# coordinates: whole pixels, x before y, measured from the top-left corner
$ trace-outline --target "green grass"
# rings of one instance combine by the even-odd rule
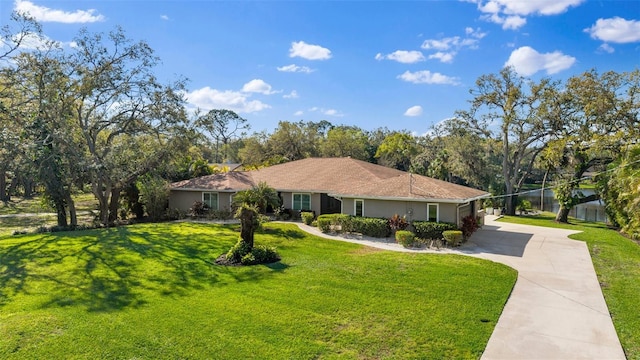
[[[354,244],[322,239],[305,234],[291,224],[270,224],[256,238],[257,243],[276,246],[283,260],[272,265],[247,267],[224,267],[213,264],[213,260],[231,246],[238,237],[237,227],[208,224],[166,223],[138,225],[109,229],[0,238],[0,359],[133,358],[305,359],[432,358],[480,358],[516,279],[516,272],[502,264],[456,255],[412,254],[383,251]]]
[[[0,215],[21,214],[27,213],[32,214],[51,213],[56,211],[43,200],[41,196],[35,196],[31,198],[24,198],[14,196],[9,202],[0,202]],[[89,193],[82,193],[73,196],[77,212],[83,212],[96,210],[98,202],[93,194]]]
[[[544,213],[538,216],[526,217],[516,217],[510,216],[504,217],[502,221],[531,225],[577,230],[583,231],[570,236],[570,238],[587,242],[595,269],[618,335],[628,359],[640,359],[640,309],[638,303],[640,299],[640,245],[615,231],[608,229],[605,224],[586,222],[571,218],[571,225],[554,223],[555,213]]]

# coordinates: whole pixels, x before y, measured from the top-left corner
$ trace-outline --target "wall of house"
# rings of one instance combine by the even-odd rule
[[[295,192],[298,193],[311,194],[310,201],[311,209],[317,215],[321,214],[321,193],[317,193]],[[279,192],[282,199],[284,208],[289,209],[293,208],[293,192]]]
[[[397,201],[364,199],[364,217],[377,217],[388,218],[396,214],[404,216],[410,221],[414,220],[423,221],[427,219],[427,202]],[[457,204],[439,203],[439,221],[456,223],[457,208]],[[354,215],[354,204],[355,198],[342,198],[342,214]]]
[[[456,223],[457,215],[457,204],[445,203],[441,203],[439,207],[439,213],[440,221],[443,222]]]
[[[184,211],[188,211],[192,206],[194,202],[203,200],[203,191],[174,191],[176,190],[170,192],[169,203],[169,209],[179,209]],[[218,192],[218,205],[219,209],[230,209],[230,200],[233,193],[223,192]]]

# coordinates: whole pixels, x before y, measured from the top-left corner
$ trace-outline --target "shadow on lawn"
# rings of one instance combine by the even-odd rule
[[[213,264],[214,259],[231,246],[235,239],[235,233],[219,232],[217,240],[215,231],[186,235],[172,233],[168,227],[163,231],[150,231],[146,228],[134,228],[121,227],[87,232],[50,234],[10,246],[0,247],[0,306],[8,304],[12,297],[22,294],[42,297],[41,306],[84,306],[90,311],[111,311],[144,305],[151,298],[157,296],[186,296],[192,291],[211,286],[223,286],[234,282],[259,281],[272,276],[286,269],[287,265],[278,263],[266,266],[230,269]]]

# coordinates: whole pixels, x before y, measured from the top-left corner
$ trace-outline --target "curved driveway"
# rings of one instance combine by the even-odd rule
[[[626,359],[618,338],[606,304],[585,242],[572,240],[567,237],[577,231],[505,223],[492,221],[495,217],[487,217],[486,225],[471,237],[471,241],[461,249],[466,254],[503,263],[519,271],[517,282],[489,341],[481,359]]]
[[[483,354],[482,359],[626,359],[616,333],[595,272],[586,243],[567,238],[574,231],[505,223],[493,221],[496,217],[486,216],[485,226],[473,235],[471,240],[455,251],[447,250],[437,252],[458,253],[499,262],[518,270],[518,279]],[[406,250],[391,239],[377,239],[357,237],[348,238],[323,234],[315,228],[300,224],[301,229],[319,236],[357,243],[389,250],[412,252],[434,252],[429,250]]]

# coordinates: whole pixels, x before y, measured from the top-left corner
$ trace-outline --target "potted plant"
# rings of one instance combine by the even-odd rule
[[[487,215],[492,215],[494,214],[494,210],[492,201],[489,199],[485,199],[484,203],[486,216]]]

